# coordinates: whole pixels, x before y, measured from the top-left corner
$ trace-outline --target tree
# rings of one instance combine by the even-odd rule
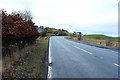
[[[73,36],[76,37],[77,33],[75,32],[73,32]]]
[[[47,36],[46,35],[46,28],[45,30],[44,26],[40,26],[38,29],[38,33],[39,32],[41,37]]]
[[[34,26],[34,23],[32,22],[33,21],[28,19],[28,21],[23,20],[22,16],[18,13],[11,14],[7,14],[7,12],[6,11],[2,11],[2,32],[3,42],[5,42],[6,44],[6,42],[10,43],[13,42],[13,44],[16,40],[17,42],[20,41],[18,42],[25,40],[28,42],[33,40],[33,41],[37,38],[39,34],[37,30]]]
[[[45,29],[47,33],[49,28],[49,27],[46,27]]]
[[[81,40],[82,36],[82,33],[81,32],[77,32],[78,34],[78,40]]]
[[[31,21],[33,18],[31,13],[30,10],[25,10],[25,11],[20,13],[23,19],[23,20],[27,21]]]
[[[82,37],[82,33],[80,32],[76,32],[78,33],[78,37]]]

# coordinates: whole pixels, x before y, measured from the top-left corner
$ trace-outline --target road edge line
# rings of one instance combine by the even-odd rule
[[[51,63],[52,63],[51,58],[51,50],[50,52],[51,46],[51,42],[50,44],[51,38],[49,38],[49,50],[48,61],[49,63],[48,64],[48,72],[47,76],[48,80],[51,78],[52,78],[51,73],[52,68],[49,64]]]

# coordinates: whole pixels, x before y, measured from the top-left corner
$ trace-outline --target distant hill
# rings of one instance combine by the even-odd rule
[[[47,33],[47,36],[66,36],[73,35],[73,33],[70,33],[66,30],[62,29],[58,29],[46,27],[45,29]]]
[[[119,40],[120,42],[120,38],[116,37],[111,37],[106,35],[100,34],[91,34],[89,35],[85,35],[84,38],[95,39],[104,39],[115,40]]]

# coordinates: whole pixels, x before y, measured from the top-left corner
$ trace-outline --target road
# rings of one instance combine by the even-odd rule
[[[66,39],[63,37],[55,36],[50,38],[49,47],[49,62],[52,62],[52,65],[49,66],[48,74],[48,78],[118,78],[118,69],[120,66],[119,64],[118,66],[118,52],[107,49],[101,48],[96,47],[80,43]]]

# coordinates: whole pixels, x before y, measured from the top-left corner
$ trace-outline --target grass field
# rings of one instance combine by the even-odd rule
[[[120,48],[120,44],[119,46],[120,42],[120,38],[116,37],[112,37],[104,35],[94,34],[93,35],[89,35],[83,36],[81,40],[79,40],[85,42],[89,43],[101,45],[106,46],[115,47]],[[70,37],[70,39],[78,40],[78,37]]]
[[[104,35],[98,34],[95,34],[91,35],[87,35],[82,38],[94,39],[98,39],[97,38],[99,39],[108,40],[120,41],[120,38],[116,37],[112,37]]]
[[[47,33],[47,36],[55,36],[56,34],[51,33]]]

